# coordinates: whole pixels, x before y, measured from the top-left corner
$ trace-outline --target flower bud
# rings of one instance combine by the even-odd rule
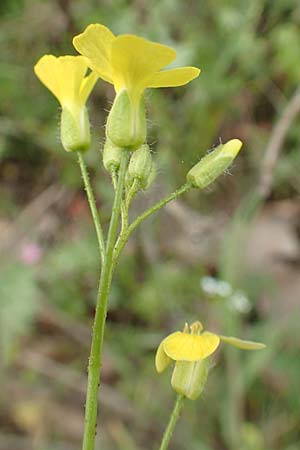
[[[197,361],[192,362],[186,361],[177,361],[174,368],[171,381],[171,385],[176,392],[183,395],[188,398],[192,400],[196,400],[200,396],[204,389],[207,380],[209,369],[209,358],[205,358]]]
[[[146,141],[146,123],[145,110],[143,98],[142,97],[138,104],[134,104],[128,95],[127,90],[122,90],[117,94],[107,120],[106,129],[106,133],[109,138],[116,146],[131,149],[129,150],[134,150],[141,146]]]
[[[156,176],[157,170],[156,163],[153,161],[152,160],[151,169],[147,179],[142,185],[141,183],[141,188],[144,190],[150,189],[149,188],[153,182]]]
[[[233,139],[224,144],[219,145],[216,149],[201,159],[187,174],[187,181],[192,187],[199,188],[205,188],[223,173],[231,164],[239,152],[242,146],[242,142],[237,139]]]
[[[108,138],[107,138],[105,142],[104,148],[103,151],[103,164],[106,170],[110,173],[119,169],[120,165],[121,158],[122,148],[115,146],[112,141]]]
[[[65,150],[69,152],[76,151],[85,151],[89,149],[90,145],[90,128],[88,114],[87,110],[85,106],[81,107],[76,106],[72,108],[63,107],[61,115],[61,141],[63,146]]]
[[[129,164],[128,169],[128,173],[129,179],[136,179],[139,181],[141,186],[146,186],[152,167],[152,159],[149,147],[147,144],[144,144],[135,151],[132,155]]]

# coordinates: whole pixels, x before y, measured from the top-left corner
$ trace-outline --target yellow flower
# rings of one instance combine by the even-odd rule
[[[61,130],[61,137],[64,148],[68,151],[83,150],[89,147],[90,140],[89,123],[85,104],[98,78],[97,74],[93,72],[86,76],[88,66],[84,57],[80,56],[66,56],[56,57],[52,55],[44,55],[37,63],[34,67],[35,73],[40,80],[52,93],[57,99],[62,107]]]
[[[113,106],[108,118],[106,130],[108,136],[114,144],[123,147],[128,147],[133,151],[145,142],[146,134],[146,125],[143,101],[143,93],[146,88],[171,87],[180,86],[186,84],[199,75],[200,69],[193,67],[184,67],[161,71],[161,69],[171,63],[176,57],[176,52],[171,48],[161,44],[155,43],[134,35],[128,34],[116,36],[106,27],[100,24],[90,24],[85,31],[74,38],[73,43],[78,52],[87,58],[88,65],[93,70],[104,80],[114,85],[117,95]]]
[[[52,93],[58,100],[62,107],[83,106],[86,102],[97,80],[98,76],[93,72],[86,76],[88,66],[84,57],[80,56],[66,56],[56,57],[52,55],[43,55],[34,67],[35,73],[40,80]]]
[[[156,355],[155,363],[157,371],[160,372],[164,371],[173,361],[183,361],[192,362],[205,359],[215,352],[221,341],[225,342],[241,349],[248,350],[256,350],[265,348],[265,345],[261,343],[240,339],[233,337],[228,337],[205,331],[203,333],[203,326],[199,320],[190,326],[191,333],[189,333],[188,325],[186,324],[183,332],[178,331],[167,336],[159,345]]]
[[[78,52],[87,57],[88,63],[91,68],[98,73],[102,79],[114,85],[115,89],[117,93],[124,89],[128,90],[130,97],[133,101],[138,101],[141,94],[147,88],[169,87],[180,86],[186,84],[195,78],[200,74],[200,69],[193,67],[184,67],[162,71],[159,70],[172,62],[176,57],[176,52],[170,47],[149,41],[135,35],[127,34],[116,36],[106,27],[100,24],[92,24],[87,27],[85,31],[74,38],[73,43]]]

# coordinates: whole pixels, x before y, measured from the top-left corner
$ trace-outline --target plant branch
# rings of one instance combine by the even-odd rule
[[[146,219],[150,216],[168,203],[177,198],[184,193],[188,191],[192,187],[188,184],[185,184],[178,189],[167,197],[161,200],[155,204],[135,219],[124,232],[121,233],[115,247],[114,252],[114,265],[115,265],[128,239],[133,231]]]
[[[78,158],[78,162],[80,167],[85,189],[87,196],[94,224],[96,231],[99,248],[101,260],[102,266],[104,262],[105,248],[105,242],[99,214],[97,208],[95,199],[91,184],[89,178],[89,176],[85,162],[81,152],[77,152]]]

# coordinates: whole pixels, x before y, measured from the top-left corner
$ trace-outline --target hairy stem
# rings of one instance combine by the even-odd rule
[[[89,176],[85,162],[81,152],[77,152],[78,157],[78,161],[80,168],[84,184],[85,189],[87,196],[91,212],[92,217],[96,231],[99,248],[101,260],[102,266],[104,262],[105,248],[105,242],[102,228],[99,215],[97,208],[95,199],[91,184],[90,183]]]
[[[184,396],[178,393],[177,397],[172,413],[170,417],[169,422],[165,431],[163,437],[159,450],[167,450],[169,443],[174,431],[175,427],[180,415],[184,402]]]
[[[101,272],[97,302],[93,331],[91,350],[88,371],[88,381],[86,402],[85,409],[85,425],[82,450],[94,450],[96,425],[97,425],[98,393],[100,378],[104,332],[107,313],[107,308],[113,270],[113,252],[118,229],[124,182],[129,153],[124,149],[122,156],[115,196],[107,240],[106,250],[104,262]]]
[[[116,244],[114,252],[114,265],[115,265],[129,237],[134,230],[146,219],[150,216],[168,203],[177,198],[184,193],[188,191],[192,187],[188,184],[185,184],[178,189],[167,197],[158,202],[143,213],[134,220],[129,227],[122,232]]]

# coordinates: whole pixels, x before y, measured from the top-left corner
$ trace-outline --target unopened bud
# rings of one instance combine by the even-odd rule
[[[129,164],[128,169],[128,173],[129,179],[137,179],[140,183],[141,187],[142,186],[146,185],[152,168],[152,159],[149,147],[146,143],[137,149],[132,155]]]
[[[87,110],[85,106],[81,107],[76,106],[72,108],[63,107],[61,115],[61,141],[63,146],[65,150],[69,152],[76,151],[85,151],[89,149],[90,145],[90,128],[88,114]]]
[[[188,398],[192,400],[196,400],[200,396],[204,389],[207,379],[209,371],[209,358],[205,358],[194,362],[184,361],[177,361],[174,368],[171,381],[171,385],[176,392],[183,395]]]
[[[108,138],[107,138],[104,146],[103,153],[103,164],[106,170],[110,173],[119,169],[121,159],[121,155],[122,151],[125,151],[123,149],[114,145],[112,141]]]
[[[115,145],[132,150],[134,150],[141,146],[146,141],[146,122],[144,102],[142,96],[138,104],[134,104],[128,94],[127,90],[122,90],[117,94],[107,120],[106,129],[107,135]]]
[[[141,188],[144,190],[150,189],[149,188],[155,179],[157,172],[157,170],[156,163],[153,161],[152,160],[151,169],[147,179],[142,185],[141,183]]]
[[[224,144],[219,145],[216,149],[201,159],[187,174],[187,181],[192,187],[199,188],[205,188],[217,178],[230,166],[242,147],[242,142],[237,139],[233,139]]]

